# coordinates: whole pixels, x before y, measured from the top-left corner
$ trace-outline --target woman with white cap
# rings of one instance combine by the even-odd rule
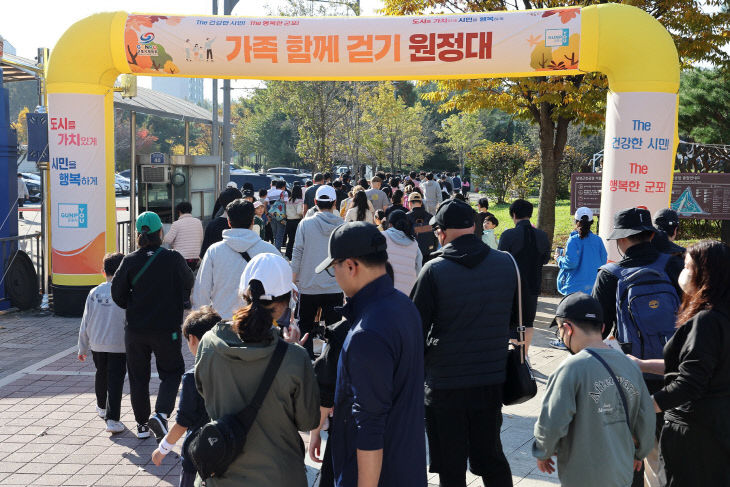
[[[238,486],[308,486],[304,464],[304,447],[298,431],[308,431],[318,427],[320,417],[319,392],[309,355],[302,347],[290,343],[279,345],[282,341],[274,320],[286,312],[292,292],[297,290],[292,281],[292,271],[286,260],[278,255],[267,253],[257,255],[248,263],[240,281],[239,291],[247,304],[236,312],[231,322],[222,322],[203,336],[198,349],[195,371],[196,384],[203,398],[211,420],[215,421],[226,415],[237,414],[248,405],[257,390],[268,364],[277,348],[286,347],[282,361],[249,430],[243,451],[227,469],[224,476],[207,478],[206,485],[213,487]]]
[[[575,217],[575,229],[568,238],[564,252],[556,250],[555,259],[559,268],[557,283],[557,290],[564,295],[568,295],[577,292],[591,293],[595,282],[598,269],[607,262],[607,253],[602,239],[590,231],[593,223],[593,213],[588,207],[581,207],[576,210]]]

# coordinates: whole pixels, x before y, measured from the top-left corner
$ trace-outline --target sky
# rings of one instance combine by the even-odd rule
[[[212,0],[15,0],[0,0],[0,35],[13,45],[18,56],[34,59],[39,47],[53,48],[59,38],[73,23],[95,13],[122,10],[131,13],[146,13],[192,15],[207,15],[212,13]],[[284,0],[240,0],[232,15],[245,16],[267,16],[270,12],[276,12],[278,6],[284,4]],[[377,15],[375,11],[383,7],[381,0],[360,0],[362,15]],[[231,85],[235,88],[259,86],[260,82],[248,80],[234,80]],[[204,84],[205,98],[212,99],[212,80],[206,79]],[[139,76],[138,85],[144,87],[151,87],[150,78]],[[233,91],[233,97],[245,96],[246,90]],[[218,3],[220,12],[223,8],[223,0]]]

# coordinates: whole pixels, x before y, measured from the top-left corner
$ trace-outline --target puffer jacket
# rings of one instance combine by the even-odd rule
[[[393,228],[389,228],[382,234],[386,237],[388,258],[394,270],[394,287],[405,294],[409,295],[415,283],[422,266],[423,257],[419,248],[417,241],[409,239],[402,231]]]
[[[315,267],[327,258],[329,238],[334,229],[345,222],[340,216],[330,211],[317,211],[301,221],[297,228],[291,263],[292,271],[296,274],[299,292],[303,294],[332,294],[342,292],[335,279],[325,272],[315,273]]]

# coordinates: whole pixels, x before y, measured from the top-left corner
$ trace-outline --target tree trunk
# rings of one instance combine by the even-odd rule
[[[541,158],[541,181],[537,221],[537,227],[546,232],[551,246],[554,238],[555,220],[555,205],[557,196],[559,167],[567,141],[567,130],[571,119],[559,117],[556,123],[551,118],[553,106],[547,103],[541,103],[539,109],[539,135]]]

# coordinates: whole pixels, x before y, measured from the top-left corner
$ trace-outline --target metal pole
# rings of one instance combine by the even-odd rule
[[[221,182],[221,188],[229,181],[230,177],[231,149],[231,83],[229,79],[225,79],[223,83],[224,96],[223,117],[223,168]],[[224,15],[231,15],[233,9],[239,0],[224,0]]]
[[[50,291],[50,277],[51,255],[50,220],[48,212],[50,213],[50,195],[49,191],[50,185],[50,173],[48,169],[48,160],[38,164],[41,178],[41,226],[43,238],[43,265],[42,274],[43,284],[42,288],[44,295],[48,295]],[[49,49],[45,48],[38,48],[38,62],[41,66],[42,71],[38,81],[39,105],[44,106],[48,114],[48,109],[47,94],[45,78],[45,72],[47,65],[49,53]]]
[[[131,133],[130,146],[130,157],[131,161],[130,170],[130,187],[129,218],[130,222],[128,239],[129,237],[129,246],[130,252],[135,248],[133,228],[137,210],[137,191],[136,156],[136,111],[130,111],[130,129]]]
[[[212,133],[212,151],[211,155],[219,157],[220,151],[218,115],[218,80],[213,78],[212,83],[213,94],[212,92],[212,125],[211,129]],[[212,11],[213,15],[218,15],[218,0],[212,0]],[[222,173],[219,177],[219,181],[222,182]]]
[[[185,119],[185,136],[184,153],[185,155],[189,155],[189,121]]]

